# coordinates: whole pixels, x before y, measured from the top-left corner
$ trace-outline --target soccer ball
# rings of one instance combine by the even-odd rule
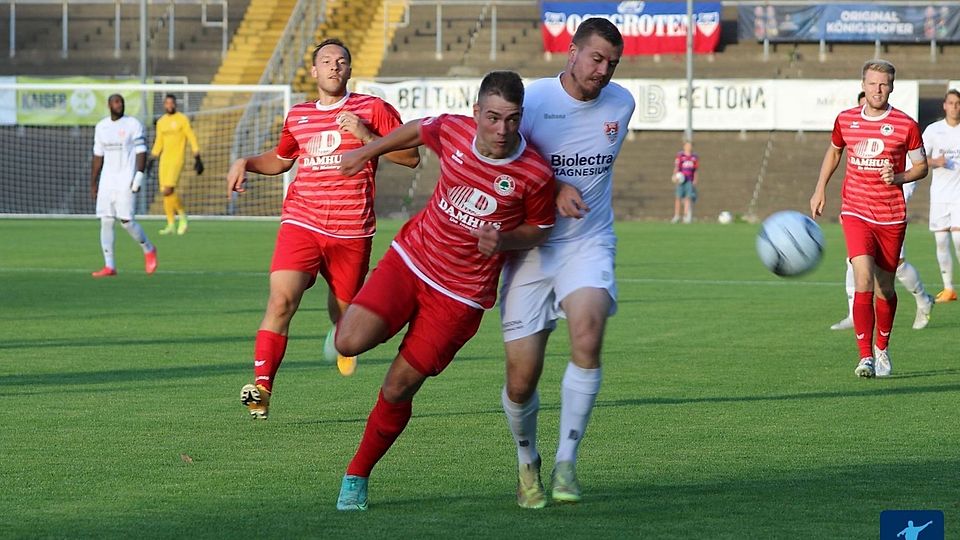
[[[718,222],[725,225],[733,222],[733,218],[732,214],[728,211],[721,211],[718,217]]]
[[[675,184],[679,184],[683,182],[684,182],[685,178],[684,174],[681,172],[676,172],[671,178],[673,183]]]
[[[809,217],[797,211],[780,211],[769,216],[762,224],[756,240],[756,249],[761,260],[768,269],[779,276],[797,276],[813,270],[821,260],[824,246],[824,236],[819,226]]]

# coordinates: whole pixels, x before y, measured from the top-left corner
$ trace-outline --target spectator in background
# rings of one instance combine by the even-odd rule
[[[692,152],[693,145],[691,141],[684,141],[683,150],[677,153],[674,166],[673,177],[676,187],[674,213],[671,223],[678,223],[681,219],[681,205],[683,212],[683,223],[691,223],[692,217],[693,205],[696,201],[699,163],[698,156]]]

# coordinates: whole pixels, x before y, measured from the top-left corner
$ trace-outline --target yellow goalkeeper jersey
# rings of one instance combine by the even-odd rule
[[[161,185],[176,185],[185,157],[185,145],[188,141],[194,154],[199,154],[199,146],[187,116],[179,112],[172,114],[165,114],[156,122],[156,138],[151,152],[152,156],[160,156],[159,169],[159,180]]]

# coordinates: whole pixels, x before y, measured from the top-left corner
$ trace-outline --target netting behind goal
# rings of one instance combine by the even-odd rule
[[[125,98],[127,115],[137,117],[146,127],[148,154],[155,140],[155,121],[164,113],[163,100],[167,93],[177,96],[178,110],[188,116],[197,136],[205,167],[202,175],[195,175],[188,145],[179,191],[189,213],[195,215],[232,216],[279,216],[285,179],[248,174],[247,192],[241,197],[227,197],[226,176],[229,166],[236,157],[261,153],[275,146],[281,130],[283,118],[290,105],[291,95],[288,87],[250,86],[103,84],[84,85],[0,84],[0,100],[16,98],[16,124],[0,125],[0,214],[89,215],[95,213],[95,202],[89,193],[94,124],[109,113],[105,102],[110,93],[121,93]],[[138,200],[138,214],[163,214],[162,203],[158,195],[157,168],[154,164]]]

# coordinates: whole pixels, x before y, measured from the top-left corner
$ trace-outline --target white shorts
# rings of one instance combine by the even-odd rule
[[[558,318],[566,318],[560,304],[570,293],[582,288],[597,288],[607,290],[612,300],[609,315],[613,315],[617,308],[617,290],[614,271],[616,250],[616,238],[604,237],[583,240],[536,248],[508,260],[504,268],[500,304],[501,319],[504,341],[510,341],[529,336],[545,329],[554,330]]]
[[[134,216],[134,209],[136,194],[129,190],[112,190],[108,191],[99,191],[97,196],[96,211],[97,217],[111,217],[126,221],[132,220]]]
[[[960,202],[940,203],[930,202],[929,227],[930,231],[937,231],[946,230],[954,228],[960,228]]]

